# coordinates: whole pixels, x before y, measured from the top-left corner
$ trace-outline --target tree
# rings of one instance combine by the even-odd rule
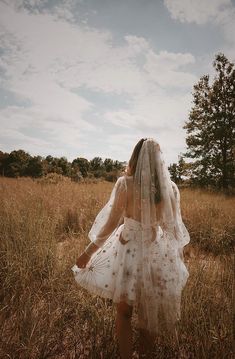
[[[174,183],[179,183],[179,180],[178,167],[177,163],[175,163],[171,164],[168,168],[168,170],[169,170],[172,181],[176,182]]]
[[[11,152],[7,158],[6,161],[6,166],[5,175],[10,177],[14,177],[23,176],[26,174],[26,170],[30,159],[31,157],[28,153],[23,150],[19,149],[21,150],[16,150]]]
[[[9,155],[8,153],[3,153],[5,152],[0,151],[0,175],[4,176],[6,171],[7,163]]]
[[[99,178],[103,176],[105,172],[104,167],[103,161],[101,157],[94,157],[90,162],[90,171],[93,173],[94,177]]]
[[[53,157],[50,155],[49,155],[45,158],[44,163],[45,174],[46,173],[55,173],[60,174],[66,176],[70,176],[71,174],[71,163],[69,162],[68,161],[66,157],[63,157],[65,156],[59,158]]]
[[[62,169],[60,168],[59,170],[57,167],[57,161],[58,159],[50,155],[47,155],[45,159],[45,163],[46,173],[55,173],[62,174]]]
[[[68,161],[66,157],[61,157],[57,159],[56,160],[56,167],[62,171],[61,173],[65,176],[70,176],[71,172],[71,163],[69,162]]]
[[[113,170],[114,166],[114,161],[112,159],[108,158],[107,157],[104,161],[104,167],[106,172],[111,172]]]
[[[101,157],[94,157],[90,162],[90,169],[93,171],[99,170],[103,170],[104,166],[103,168],[103,162]]]
[[[171,176],[172,181],[173,181],[178,184],[183,182],[183,177],[181,176],[186,176],[187,174],[187,164],[184,159],[183,156],[179,156],[179,159],[178,164],[176,163],[171,164],[168,168],[169,171]]]
[[[124,162],[121,162],[117,160],[115,160],[114,163],[114,168],[117,170],[124,170],[127,164],[124,160]]]
[[[89,161],[85,158],[79,157],[75,159],[74,159],[72,163],[72,167],[74,171],[75,170],[76,174],[79,170],[84,178],[88,176],[89,167],[90,167]]]
[[[186,121],[183,127],[187,132],[186,142],[187,146],[187,152],[183,155],[194,159],[194,181],[203,186],[212,185],[221,188],[226,188],[234,183],[234,156],[235,108],[235,72],[234,63],[229,62],[224,54],[217,54],[213,63],[216,73],[213,83],[209,85],[209,75],[202,76],[199,81],[194,87],[193,100],[193,106],[190,112],[188,121]]]
[[[40,156],[35,156],[30,158],[26,169],[25,174],[32,177],[40,177],[44,174],[44,170],[43,166],[42,157]]]

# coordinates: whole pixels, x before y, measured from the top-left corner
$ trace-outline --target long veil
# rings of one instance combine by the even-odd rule
[[[149,138],[144,141],[140,151],[134,176],[133,187],[134,217],[141,222],[141,255],[142,259],[141,278],[142,283],[141,298],[140,315],[145,327],[151,332],[157,332],[156,324],[160,328],[163,324],[166,329],[171,331],[174,327],[174,323],[180,318],[180,304],[181,290],[187,280],[188,274],[187,270],[182,260],[182,249],[190,240],[189,234],[182,220],[180,205],[180,194],[177,185],[170,179],[170,175],[163,156],[160,146],[155,140]],[[160,279],[156,286],[153,282],[156,277]],[[156,293],[160,294],[160,300],[156,298]],[[157,261],[155,269],[153,266],[154,261]],[[171,270],[179,272],[173,273],[171,278]]]
[[[182,220],[180,205],[180,194],[177,185],[171,180],[169,171],[166,165],[160,145],[153,139],[150,138],[144,141],[139,155],[135,173],[134,176],[134,192],[133,196],[134,206],[134,216],[139,218],[143,228],[149,228],[158,224],[161,226],[162,230],[170,236],[174,240],[178,248],[181,248],[189,242],[190,238]],[[159,204],[159,210],[156,212],[156,205]]]

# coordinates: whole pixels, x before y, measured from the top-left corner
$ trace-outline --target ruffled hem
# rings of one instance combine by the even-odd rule
[[[76,265],[74,265],[71,269],[74,273],[74,277],[76,282],[83,288],[87,290],[94,295],[97,295],[103,298],[112,300],[114,304],[115,303],[119,303],[119,302],[124,300],[127,304],[132,305],[132,306],[137,305],[137,301],[129,298],[123,295],[124,296],[120,296],[114,297],[113,295],[113,291],[106,289],[93,285],[90,283],[79,280],[76,276]]]
[[[137,320],[135,323],[135,328],[138,330],[147,330],[146,324],[141,316],[138,312],[138,307],[139,303],[135,300],[129,299],[128,296],[120,296],[114,297],[113,292],[107,289],[103,289],[97,286],[91,284],[87,285],[87,282],[85,282],[76,278],[76,264],[71,269],[74,273],[75,280],[80,286],[82,288],[89,291],[89,293],[95,296],[99,296],[105,299],[108,299],[112,301],[112,303],[118,304],[121,301],[125,301],[128,305],[132,306],[137,309]],[[180,310],[177,315],[179,316],[166,326],[166,322],[162,322],[152,329],[148,329],[152,335],[163,335],[164,333],[168,335],[175,335],[175,329],[176,325],[180,322],[181,316]]]
[[[189,274],[184,262],[181,258],[178,250],[168,238],[160,229],[155,240],[147,247],[143,257],[141,236],[135,220],[125,218],[125,225],[120,225],[114,235],[113,233],[101,249],[92,255],[90,260],[85,268],[79,268],[75,265],[71,268],[74,273],[75,280],[80,286],[88,291],[92,294],[110,300],[114,303],[118,303],[124,301],[128,304],[137,308],[139,318],[137,322],[138,328],[146,329],[155,334],[163,332],[174,332],[175,325],[180,319],[180,310],[181,292],[187,281]],[[143,266],[149,266],[149,276],[143,276]]]

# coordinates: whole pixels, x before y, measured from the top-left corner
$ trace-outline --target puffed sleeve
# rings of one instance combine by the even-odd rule
[[[180,203],[181,201],[180,197],[180,193],[177,185],[172,181],[171,182],[175,199],[174,210],[173,210],[175,221],[175,236],[177,241],[177,245],[180,251],[182,251],[183,247],[190,242],[190,236],[188,231],[182,219],[181,211],[181,207]]]
[[[97,215],[89,233],[88,236],[92,243],[91,242],[85,251],[89,254],[89,248],[93,242],[97,247],[102,247],[105,242],[110,236],[118,227],[122,223],[126,205],[127,195],[127,190],[126,186],[125,177],[123,176],[118,178],[111,193],[109,200],[107,203]]]

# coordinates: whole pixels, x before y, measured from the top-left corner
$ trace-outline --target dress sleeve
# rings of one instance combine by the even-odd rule
[[[172,181],[171,180],[174,195],[175,197],[174,211],[175,225],[175,237],[177,241],[177,246],[180,251],[182,251],[183,247],[190,242],[190,236],[188,231],[182,219],[181,208],[181,204],[180,192],[177,185]]]
[[[98,247],[102,247],[105,242],[109,237],[118,227],[122,223],[125,210],[126,206],[127,195],[127,191],[125,177],[119,177],[113,189],[108,202],[107,203],[98,214],[94,222],[88,235],[91,241]]]

